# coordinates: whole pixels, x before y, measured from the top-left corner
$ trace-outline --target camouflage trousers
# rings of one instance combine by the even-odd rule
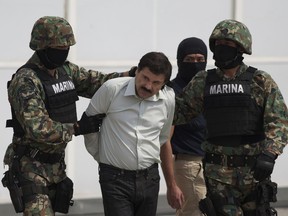
[[[256,208],[256,200],[246,199],[251,193],[254,189],[255,185],[253,184],[244,185],[228,184],[212,179],[206,177],[206,182],[208,194],[207,195],[212,201],[215,209],[219,215],[224,216],[244,216],[246,212],[253,212]]]
[[[23,214],[25,216],[54,216],[55,214],[54,210],[53,210],[51,201],[51,197],[53,198],[55,194],[55,190],[51,190],[50,189],[49,194],[35,194],[32,200],[25,202],[25,208]],[[39,186],[47,187],[47,180],[42,177],[36,174],[32,173],[25,173],[24,175],[25,177],[29,176],[30,180],[34,180],[32,181]]]
[[[35,199],[30,202],[26,203],[25,204],[25,209],[23,213],[24,216],[54,216],[55,214],[52,208],[51,202],[48,196],[48,195],[41,194],[37,194],[35,197]]]
[[[33,182],[38,186],[46,187],[59,182],[66,177],[65,169],[65,165],[61,165],[59,162],[53,165],[41,163],[37,161],[31,161],[29,158],[23,157],[21,161],[21,167],[22,175],[24,178]],[[29,201],[25,203],[25,209],[23,213],[24,216],[53,216],[56,214],[53,210],[51,201],[55,196],[56,190],[49,189],[49,194],[36,194],[33,200],[29,200]]]

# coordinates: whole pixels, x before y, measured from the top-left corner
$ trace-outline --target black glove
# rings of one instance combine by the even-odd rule
[[[135,77],[136,71],[137,70],[137,66],[134,66],[128,71],[129,77]]]
[[[272,174],[275,162],[275,160],[277,157],[277,156],[269,152],[265,152],[261,154],[260,154],[256,160],[256,162],[254,170],[254,178],[258,181],[262,181],[269,177]]]
[[[74,124],[74,126],[75,136],[92,133],[94,132],[98,132],[102,123],[103,119],[106,115],[104,114],[99,114],[92,116],[90,116],[88,117],[85,112],[82,115],[81,119]]]
[[[172,88],[173,88],[174,85],[173,84],[170,80],[165,84],[168,86]]]

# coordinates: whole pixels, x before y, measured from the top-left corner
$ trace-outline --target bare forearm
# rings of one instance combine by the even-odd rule
[[[162,162],[161,165],[166,184],[168,188],[176,184],[175,182],[173,164],[173,159],[172,150],[171,146],[170,141],[166,141],[168,142],[163,145],[162,144],[160,156]]]
[[[161,151],[160,155],[162,162],[161,167],[162,165],[162,170],[164,175],[167,187],[167,200],[169,204],[172,208],[177,209],[181,208],[181,207],[184,202],[184,196],[182,192],[178,186],[177,185],[174,176],[173,158],[172,154],[172,150],[170,141],[168,141],[161,147]]]

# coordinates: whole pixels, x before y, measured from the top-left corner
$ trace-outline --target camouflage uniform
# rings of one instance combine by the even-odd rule
[[[247,166],[232,167],[227,164],[228,157],[237,155],[242,156],[256,156],[265,150],[272,152],[277,155],[281,154],[287,142],[288,127],[287,110],[283,97],[277,85],[269,74],[258,69],[254,74],[251,85],[251,96],[264,111],[263,117],[264,121],[263,124],[264,132],[266,137],[264,141],[248,144],[244,144],[233,147],[229,146],[216,145],[206,141],[202,145],[203,150],[207,153],[222,155],[222,165],[207,163],[205,165],[205,175],[208,193],[212,194],[216,200],[226,200],[226,203],[220,211],[223,212],[219,215],[236,216],[241,216],[245,214],[242,212],[256,209],[256,203],[245,200],[255,187],[257,182],[253,177],[253,167]],[[176,98],[176,104],[174,124],[181,124],[189,121],[194,117],[205,111],[204,102],[204,90],[208,71],[200,71],[187,86],[181,96]],[[213,51],[216,38],[230,39],[241,44],[246,54],[251,54],[251,37],[243,37],[243,33],[236,21],[229,20],[221,23],[223,25],[217,25],[210,38],[210,49]],[[230,80],[237,79],[241,74],[245,73],[248,66],[242,63],[234,78],[226,78],[222,70],[217,67],[216,74],[223,80]],[[214,207],[219,208],[215,202]]]
[[[43,86],[35,71],[28,68],[21,68],[15,75],[9,87],[8,91],[9,101],[14,110],[18,120],[26,134],[21,138],[13,136],[12,144],[9,145],[4,158],[4,163],[11,167],[13,160],[14,153],[13,148],[17,145],[26,145],[34,148],[46,153],[60,153],[64,151],[68,142],[71,141],[74,132],[73,127],[73,123],[62,123],[52,120],[49,115],[45,106],[45,94]],[[31,36],[30,49],[35,50],[44,49],[48,47],[67,46],[71,46],[75,44],[75,40],[71,27],[67,21],[59,17],[42,17],[34,25]],[[42,163],[27,156],[23,156],[20,161],[21,175],[26,179],[33,181],[37,185],[48,186],[61,181],[66,178],[65,170],[66,166],[64,160],[53,164],[46,163]],[[75,86],[78,95],[88,98],[91,98],[99,87],[107,80],[115,77],[119,77],[119,73],[104,74],[97,71],[87,70],[67,61],[62,66],[72,80]],[[44,194],[37,194],[36,198],[30,202],[25,204],[25,208],[24,215],[54,215],[49,198]],[[41,71],[49,73],[43,65],[35,52],[28,62],[38,66]],[[58,74],[60,67],[56,69],[55,79],[58,79]]]

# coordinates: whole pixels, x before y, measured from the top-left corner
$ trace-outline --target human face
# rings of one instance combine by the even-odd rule
[[[137,70],[135,78],[135,88],[137,96],[143,99],[149,98],[150,97],[158,93],[161,89],[165,83],[165,76],[166,75],[162,74],[157,75],[150,71],[148,67],[144,67],[143,69],[139,71]]]
[[[37,52],[38,56],[45,67],[49,70],[53,70],[53,71],[58,67],[62,66],[66,60],[69,53],[69,46],[65,46],[57,47],[53,46],[55,47],[48,47],[44,49],[40,50],[37,50]]]
[[[236,43],[230,40],[216,40],[215,42],[215,46],[213,58],[215,61],[215,65],[225,72],[225,71],[229,69],[233,69],[232,72],[234,77],[235,72],[239,66],[242,62],[243,59],[242,54],[243,54]]]
[[[188,54],[188,56],[187,54],[183,60],[183,62],[193,63],[204,62],[205,62],[205,58],[204,55],[200,54]]]

